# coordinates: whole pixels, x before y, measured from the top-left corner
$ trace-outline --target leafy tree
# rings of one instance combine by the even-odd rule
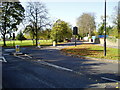
[[[101,23],[103,24],[99,27],[98,32],[99,35],[104,35],[104,23]]]
[[[101,18],[102,22],[97,26],[99,26],[98,31],[98,35],[104,35],[104,16],[101,16]],[[107,22],[106,24],[106,35],[111,35],[112,31],[112,30],[113,26],[112,28],[109,24],[109,27]],[[106,16],[106,18],[109,18],[109,16]]]
[[[22,40],[26,40],[26,39],[21,31],[16,37],[16,39],[21,41],[22,43]]]
[[[28,34],[29,34],[33,42],[33,46],[34,44],[34,40],[36,36],[36,32],[35,34],[36,30],[35,32],[35,27],[31,25],[27,25],[24,31],[22,32]]]
[[[118,38],[120,38],[120,2],[119,0],[118,4],[119,5],[114,8],[115,10],[115,11],[113,15],[113,21],[114,25],[115,25],[113,29],[113,33],[114,35],[112,35]],[[115,35],[115,34],[116,34],[117,35]]]
[[[64,21],[63,21],[59,19],[58,19],[54,24],[51,31],[51,35],[50,35],[52,39],[56,41],[56,42],[61,41],[62,41],[67,38],[71,38],[72,36],[72,31],[70,25]]]
[[[4,46],[6,46],[6,41],[5,43],[6,39],[6,35],[7,33],[11,33],[17,30],[17,25],[19,25],[22,21],[24,17],[24,13],[25,11],[23,7],[20,2],[2,2],[2,12],[0,12],[1,17],[0,20],[0,31],[2,35],[4,43]]]
[[[115,36],[113,37],[118,38],[118,28],[116,27],[115,26],[112,30],[111,34],[113,35],[111,36]]]
[[[98,35],[104,35],[104,23],[102,23],[98,30]],[[106,35],[110,35],[112,32],[112,28],[114,28],[110,26],[106,26]]]
[[[51,29],[45,29],[47,30],[43,30],[39,32],[39,38],[42,39],[50,39],[50,35]]]
[[[47,13],[48,15],[47,10],[44,4],[40,2],[28,2],[27,5],[27,10],[26,8],[27,16],[26,14],[27,18],[25,19],[29,20],[27,21],[31,23],[29,25],[33,26],[32,27],[31,31],[32,29],[31,34],[33,34],[33,36],[36,40],[36,47],[38,43],[37,44],[38,38],[38,32],[48,25],[50,25],[48,21]]]
[[[95,19],[94,15],[93,15],[89,13],[84,13],[79,17],[77,19],[77,25],[79,29],[79,33],[81,37],[87,36],[89,33],[90,38],[93,32],[96,27],[95,23]]]

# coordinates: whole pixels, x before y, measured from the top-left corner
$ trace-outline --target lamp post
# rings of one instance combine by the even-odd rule
[[[104,22],[104,56],[106,56],[106,0],[105,1],[105,9],[104,16],[105,14],[104,19],[105,17]]]

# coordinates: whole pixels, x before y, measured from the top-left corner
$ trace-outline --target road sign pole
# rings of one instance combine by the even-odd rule
[[[76,45],[76,35],[78,35],[78,29],[75,25],[75,27],[73,27],[73,35],[75,35],[75,47]]]
[[[75,36],[75,47],[76,45],[76,34]]]

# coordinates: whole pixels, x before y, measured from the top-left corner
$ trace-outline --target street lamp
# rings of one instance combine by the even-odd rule
[[[104,16],[105,14],[104,19],[105,17],[104,22],[104,56],[106,56],[106,0],[105,1],[105,9]]]

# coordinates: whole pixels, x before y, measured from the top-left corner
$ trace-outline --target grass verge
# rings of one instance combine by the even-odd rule
[[[34,46],[33,43],[33,41],[31,40],[23,40],[22,42],[17,40],[15,41],[6,41],[7,48],[9,46],[13,46],[14,44],[12,43],[15,43],[15,45],[26,46]],[[52,40],[39,40],[41,46],[43,46],[46,45],[44,46],[52,45]],[[3,44],[3,41],[0,41],[0,46],[4,45]]]
[[[118,58],[120,58],[118,54],[118,49],[114,48],[107,48],[107,53],[106,51],[107,55],[105,57],[104,54],[104,50],[103,52],[104,48],[104,47],[92,44],[81,44],[83,45],[79,45],[75,47],[76,46],[72,46],[62,49],[61,51],[71,54],[83,56],[93,57],[96,58],[100,58],[114,60],[118,60]]]
[[[19,45],[23,47],[24,46],[25,47],[26,46],[35,46],[35,44],[33,45],[33,41],[31,40],[23,40],[22,42],[17,40],[15,41],[6,41],[6,45],[8,45],[5,47],[13,47],[15,45],[13,44],[18,45]],[[53,44],[52,40],[39,40],[41,46],[49,46]],[[3,46],[3,41],[0,41],[0,46]],[[66,42],[59,42],[61,43],[56,43],[59,44],[64,44]]]

